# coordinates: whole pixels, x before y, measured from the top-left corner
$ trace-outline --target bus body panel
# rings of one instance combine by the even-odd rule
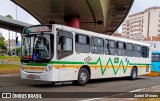
[[[159,76],[160,74],[160,52],[156,51],[153,51],[152,54],[152,58],[151,71],[156,72],[158,72]],[[155,62],[155,57],[153,58],[154,55],[158,55],[159,56],[159,60],[158,57],[156,61]]]
[[[119,77],[130,76],[132,68],[135,66],[137,67],[138,71],[138,75],[141,75],[149,73],[151,69],[150,67],[151,61],[151,49],[149,52],[149,57],[147,58],[137,57],[117,56],[116,54],[115,56],[111,55],[100,54],[84,53],[80,53],[76,52],[75,45],[75,34],[78,34],[76,33],[87,35],[91,37],[91,36],[100,37],[100,38],[113,40],[132,43],[137,44],[143,45],[148,47],[151,45],[143,43],[134,41],[133,41],[126,39],[115,38],[110,36],[99,34],[93,32],[87,31],[82,30],[68,27],[59,25],[52,25],[52,32],[50,33],[54,34],[54,55],[52,59],[50,61],[47,66],[43,67],[45,68],[49,65],[53,65],[53,69],[51,71],[47,71],[46,73],[45,69],[42,73],[33,73],[32,74],[33,70],[26,72],[22,70],[21,71],[21,78],[28,79],[38,80],[51,81],[64,81],[77,80],[78,78],[78,73],[80,68],[84,66],[88,66],[90,69],[91,74],[90,79],[107,78],[115,77]],[[73,54],[61,59],[57,59],[57,33],[59,30],[70,31],[73,35]],[[33,75],[38,76],[36,77],[40,79],[27,78],[28,74],[29,75]],[[23,68],[26,65],[22,65]],[[117,59],[118,59],[118,61],[114,61]]]

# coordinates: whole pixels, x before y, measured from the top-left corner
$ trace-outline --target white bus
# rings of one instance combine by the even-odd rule
[[[79,85],[86,85],[89,79],[109,78],[116,77],[129,77],[133,80],[137,78],[137,75],[141,75],[145,74],[150,73],[151,67],[150,69],[151,63],[151,53],[150,44],[140,42],[121,38],[114,37],[102,34],[69,27],[55,24],[51,25],[41,25],[33,26],[25,28],[22,37],[23,42],[22,42],[21,65],[21,78],[25,79],[40,80],[56,82],[63,81],[77,81]]]

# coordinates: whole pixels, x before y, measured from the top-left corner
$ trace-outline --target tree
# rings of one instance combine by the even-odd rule
[[[5,44],[4,39],[5,41],[4,37],[0,37],[0,49],[5,49]]]
[[[0,37],[0,55],[6,52],[7,50],[7,48],[6,48],[4,40],[5,40],[4,37]]]
[[[17,47],[16,50],[18,56],[19,56],[21,51],[21,47]],[[15,53],[15,47],[12,51]]]
[[[14,18],[10,15],[6,15],[7,18],[13,19]]]

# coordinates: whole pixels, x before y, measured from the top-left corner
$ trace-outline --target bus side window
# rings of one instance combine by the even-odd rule
[[[160,55],[159,54],[155,54],[154,57],[154,62],[160,62]]]
[[[106,55],[110,55],[111,54],[109,48],[109,40],[105,39],[105,46],[104,44],[105,50],[104,48],[105,52]]]
[[[109,47],[110,55],[116,55],[116,46],[115,41],[111,40],[109,40]]]
[[[76,40],[75,44],[76,42],[75,48],[76,52],[83,53],[89,53],[90,51],[90,40],[89,36],[78,34],[75,35],[75,42]]]
[[[125,43],[123,42],[118,42],[117,46],[118,45],[117,49],[118,47],[118,50],[117,55],[121,56],[125,56]]]
[[[73,37],[72,33],[64,31],[62,31],[60,30],[57,35],[57,59],[61,59],[66,57],[72,54],[73,54]]]
[[[142,46],[142,56],[143,58],[147,58],[149,55],[149,51],[148,47],[144,46]]]
[[[126,56],[133,57],[134,53],[133,52],[133,44],[129,43],[126,43]]]
[[[104,40],[102,38],[92,37],[91,40],[91,52],[95,54],[104,54]]]
[[[156,55],[152,54],[152,62],[155,62],[155,56]]]
[[[134,56],[137,57],[141,57],[141,46],[140,45],[136,45],[135,43],[134,48]]]

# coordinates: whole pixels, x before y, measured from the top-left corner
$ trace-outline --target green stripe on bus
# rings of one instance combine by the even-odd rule
[[[84,62],[79,62],[67,61],[50,61],[49,64],[84,64]]]
[[[48,63],[28,63],[25,65],[30,66],[47,66]]]
[[[51,61],[48,63],[29,63],[26,65],[31,66],[47,66],[47,64],[79,64],[83,65],[84,63],[85,62],[81,62],[67,61]],[[97,65],[99,62],[100,66],[100,67],[102,75],[104,75],[104,74],[106,70],[106,68],[103,69],[102,64],[101,58],[99,57],[96,62],[88,62],[88,65]],[[121,68],[115,69],[115,67],[114,66],[111,58],[109,58],[106,64],[106,66],[109,66],[109,63],[112,67],[113,71],[115,75],[119,72],[117,71]],[[134,65],[141,66],[148,66],[152,64],[147,64],[141,63],[143,64],[134,63],[130,63],[128,59],[126,66],[134,66]],[[127,69],[127,67],[125,69],[124,62],[121,60],[118,66],[122,66],[124,74],[126,73]]]

